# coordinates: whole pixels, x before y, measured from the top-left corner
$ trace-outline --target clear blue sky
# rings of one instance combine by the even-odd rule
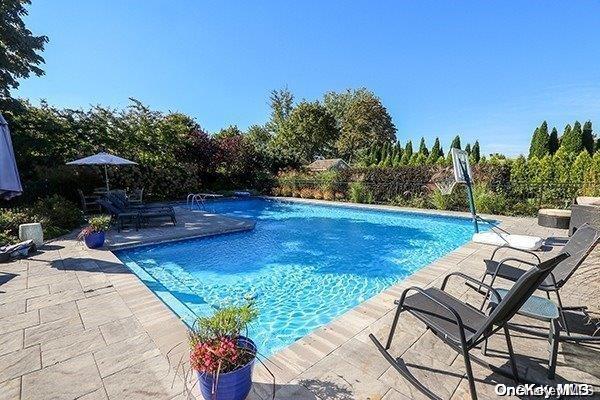
[[[600,1],[514,1],[495,2],[481,1],[252,1],[146,0],[142,1],[100,0],[92,1],[34,0],[26,23],[35,34],[48,34],[50,41],[44,54],[46,77],[25,80],[15,95],[33,100],[44,99],[57,106],[84,107],[95,104],[122,107],[132,96],[161,111],[179,111],[192,115],[210,133],[232,123],[244,128],[255,123],[264,123],[269,116],[268,97],[270,90],[287,86],[298,99],[319,99],[324,92],[366,86],[380,96],[393,117],[401,142],[425,136],[430,146],[434,137],[440,135],[445,149],[455,134],[460,134],[464,142],[480,138],[483,153],[500,152],[511,155],[527,151],[532,130],[544,119],[561,130],[567,122],[591,119],[600,132]]]

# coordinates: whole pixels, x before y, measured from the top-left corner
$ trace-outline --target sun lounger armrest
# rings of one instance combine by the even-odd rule
[[[541,261],[540,257],[536,254],[530,251],[514,247],[507,245],[503,245],[501,246],[497,246],[495,250],[493,252],[491,258],[493,261],[496,254],[500,249],[504,249],[504,248],[522,252],[530,255],[534,257],[535,257],[539,264]]]
[[[488,289],[489,293],[491,293],[495,296],[497,301],[499,302],[501,301],[501,297],[497,291],[490,285],[486,284],[481,281],[469,276],[459,272],[454,272],[449,274],[444,278],[441,288],[444,291],[447,283],[451,277],[456,276],[460,277],[481,287]],[[471,287],[470,285],[467,286]]]
[[[450,312],[454,317],[457,324],[459,328],[462,343],[466,342],[464,332],[464,325],[460,316],[458,312],[449,305],[431,296],[427,292],[420,288],[415,286],[413,286],[404,290],[402,294],[400,299],[394,302],[401,307],[403,306],[405,299],[407,295],[410,291],[415,291],[419,293],[425,297],[429,300],[439,305],[443,308]]]

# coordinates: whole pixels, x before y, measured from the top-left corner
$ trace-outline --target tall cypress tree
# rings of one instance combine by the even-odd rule
[[[453,140],[451,144],[450,148],[454,148],[461,149],[461,141],[459,135],[457,135]]]
[[[590,155],[594,153],[594,144],[595,146],[593,133],[592,124],[589,120],[584,123],[582,131],[582,139],[584,148],[587,150]]]
[[[471,153],[471,147],[470,143],[467,143],[466,147],[465,145],[465,150],[469,156]]]
[[[431,165],[435,164],[440,156],[444,156],[441,150],[439,138],[436,137],[435,141],[431,149],[427,162],[427,164],[431,164]]]
[[[412,157],[413,153],[412,141],[409,140],[406,144],[402,155],[401,162],[402,165],[408,165]]]
[[[529,154],[529,158],[536,157],[540,159],[550,152],[549,143],[549,137],[547,123],[548,122],[544,121],[539,128],[536,128],[532,137]]]
[[[462,149],[461,148],[461,143],[459,135],[457,135],[453,140],[451,143],[450,148],[447,155],[447,159],[448,163],[451,163],[452,161],[452,148]]]
[[[429,151],[426,145],[424,137],[422,137],[420,143],[419,150],[419,154],[423,154],[426,158],[429,154]]]
[[[481,159],[480,150],[480,145],[478,141],[479,140],[476,140],[473,146],[471,153],[471,157],[474,161],[475,163],[479,163],[480,159]]]
[[[584,149],[583,142],[583,135],[581,125],[577,120],[574,124],[572,130],[568,124],[565,128],[565,132],[562,137],[560,146],[566,154],[573,154],[576,156]]]
[[[549,153],[550,155],[554,155],[558,149],[559,148],[559,144],[558,133],[556,127],[553,127],[553,128],[549,136],[549,143],[548,145],[549,149]]]

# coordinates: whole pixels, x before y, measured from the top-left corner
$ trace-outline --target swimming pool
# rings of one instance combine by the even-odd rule
[[[260,316],[252,325],[250,334],[263,354],[270,355],[445,254],[470,240],[473,230],[471,220],[462,218],[324,205],[274,201],[263,199],[215,201],[207,206],[212,211],[236,217],[251,218],[257,222],[252,231],[147,246],[117,251],[116,255],[190,326],[198,315],[209,315],[219,305],[254,297]]]

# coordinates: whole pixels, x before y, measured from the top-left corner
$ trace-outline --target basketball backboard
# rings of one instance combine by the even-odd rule
[[[456,182],[461,183],[467,183],[467,177],[469,183],[472,182],[472,174],[468,158],[468,153],[462,149],[452,148],[451,151],[453,163],[454,175]]]

